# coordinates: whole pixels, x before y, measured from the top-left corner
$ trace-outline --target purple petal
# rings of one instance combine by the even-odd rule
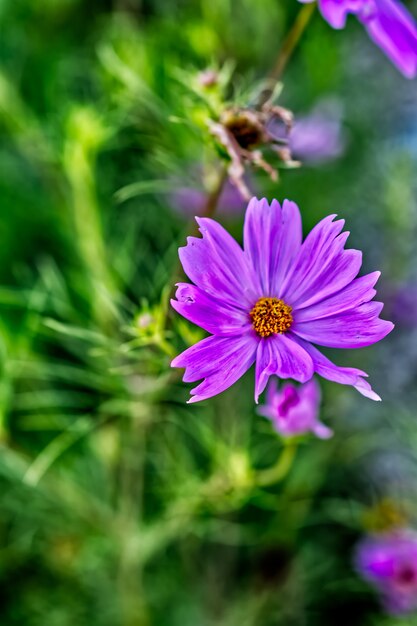
[[[376,294],[376,290],[372,289],[380,276],[380,272],[374,272],[354,280],[346,287],[334,295],[329,297],[314,305],[303,308],[293,312],[294,317],[297,322],[301,322],[328,317],[357,307],[371,300]]]
[[[279,293],[280,287],[294,260],[301,247],[302,239],[302,225],[300,212],[296,203],[284,199],[282,207],[282,220],[279,243],[277,241],[277,258],[272,270],[272,277],[271,282],[272,292],[275,294]]]
[[[278,334],[270,337],[261,339],[258,347],[256,361],[255,388],[255,401],[257,404],[259,396],[265,388],[271,375],[275,375],[282,379],[291,378],[300,382],[305,382],[311,378],[314,372],[312,359],[309,355],[301,346],[286,335],[282,334]]]
[[[355,389],[365,397],[375,401],[381,401],[381,397],[374,392],[370,384],[364,379],[360,378],[356,384],[354,385]],[[349,369],[348,367],[344,369]]]
[[[310,405],[315,407],[315,408],[318,413],[321,400],[321,393],[320,386],[316,380],[313,378],[302,386],[299,391],[302,396],[303,400],[306,400]]]
[[[349,232],[339,234],[344,225],[344,220],[333,221],[335,216],[331,215],[317,224],[310,233],[302,245],[298,255],[282,286],[281,297],[295,309],[310,306],[338,292],[351,282],[359,271],[362,261],[362,254],[355,250],[343,250]]]
[[[259,278],[261,291],[258,296],[276,296],[278,286],[287,272],[301,245],[302,235],[301,216],[298,208],[295,203],[285,200],[281,209],[279,203],[274,199],[270,206],[266,199],[258,200],[254,197],[249,203],[246,215],[244,229],[244,251],[254,272]]]
[[[363,0],[319,0],[319,7],[323,16],[334,29],[341,29],[345,27],[347,15],[358,11],[363,3]]]
[[[194,382],[203,378],[206,379],[191,391],[192,398],[188,401],[191,403],[203,400],[218,394],[225,390],[237,381],[251,366],[255,359],[258,342],[257,338],[252,332],[236,337],[209,337],[190,347],[172,361],[171,367],[184,367],[186,370],[183,378],[184,382]]]
[[[204,238],[188,237],[186,246],[179,249],[179,256],[185,272],[192,281],[203,290],[230,305],[247,310],[259,296],[259,288],[256,289],[256,276],[251,273],[242,249],[226,230],[213,220],[206,218],[196,218]]]
[[[323,439],[328,439],[332,437],[333,435],[333,431],[322,423],[318,421],[313,427],[312,431],[318,438]]]
[[[364,8],[357,17],[364,25],[371,39],[379,46],[402,73],[408,78],[414,78],[417,73],[417,26],[412,16],[403,5],[392,0],[375,0],[370,10]]]
[[[221,302],[215,298],[209,295],[196,286],[185,283],[178,283],[177,286],[176,296],[177,300],[171,300],[171,304],[175,310],[187,319],[210,333],[218,335],[226,335],[241,334],[246,331],[250,330],[250,322],[249,315],[241,310]]]
[[[295,322],[290,330],[305,340],[323,346],[337,348],[358,348],[368,346],[382,339],[395,327],[391,322],[382,320],[377,317],[383,307],[381,303],[373,302],[364,304],[353,310],[329,317],[302,322]]]
[[[319,375],[331,381],[355,387],[362,395],[376,401],[382,400],[372,389],[369,384],[362,378],[368,376],[367,372],[354,368],[340,367],[334,364],[315,347],[309,343],[295,336],[294,340],[298,342],[309,354],[312,358],[315,372]]]

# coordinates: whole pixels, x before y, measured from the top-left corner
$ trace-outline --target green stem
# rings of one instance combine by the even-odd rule
[[[315,10],[316,2],[304,4],[304,6],[299,12],[293,25],[286,37],[277,57],[276,61],[268,77],[268,87],[261,93],[258,105],[260,109],[271,97],[274,91],[274,87],[280,79],[292,55],[307,27]]]
[[[297,447],[294,441],[289,441],[285,446],[275,465],[265,470],[259,471],[255,479],[258,486],[270,486],[279,482],[287,475],[292,466],[293,461],[295,458]]]
[[[210,193],[208,194],[206,202],[203,213],[203,217],[213,217],[216,211],[218,203],[220,197],[225,183],[227,179],[227,169],[224,165],[219,172],[218,177],[216,183]]]

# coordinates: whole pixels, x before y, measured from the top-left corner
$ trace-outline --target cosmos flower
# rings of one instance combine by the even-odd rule
[[[318,420],[321,395],[318,383],[313,379],[298,387],[290,383],[285,383],[279,391],[275,378],[269,385],[266,394],[266,404],[259,407],[258,413],[271,420],[278,433],[285,437],[299,435],[311,432],[320,438],[326,439],[332,436],[332,431]]]
[[[370,37],[383,51],[398,69],[408,78],[414,78],[417,73],[417,26],[412,16],[404,6],[396,0],[318,0],[319,8],[323,16],[333,28],[340,29],[344,28],[348,13],[354,14],[366,29]],[[298,0],[303,3],[315,1],[313,0]]]
[[[209,218],[196,218],[203,238],[189,237],[186,246],[178,250],[185,273],[194,284],[183,283],[177,284],[176,299],[171,301],[173,308],[187,319],[212,334],[173,359],[172,367],[186,368],[183,380],[187,382],[205,380],[192,390],[190,402],[200,401],[220,393],[236,382],[256,361],[255,380],[255,402],[264,390],[271,375],[306,383],[316,373],[330,380],[354,386],[360,393],[374,400],[380,399],[364,379],[367,374],[361,370],[336,366],[313,345],[341,348],[358,348],[371,345],[386,336],[393,329],[393,324],[378,317],[384,305],[371,301],[376,292],[373,287],[380,275],[377,271],[356,279],[362,263],[362,252],[343,249],[349,233],[341,233],[345,220],[334,221],[335,215],[330,215],[317,224],[303,242],[300,212],[296,204],[287,200],[281,205],[275,200],[269,205],[267,201],[253,198],[247,208],[244,229],[244,250],[219,223]]]
[[[358,572],[382,595],[383,604],[388,612],[394,614],[405,614],[417,609],[417,534],[409,530],[397,530],[389,533],[367,537],[358,547],[356,557],[356,564]]]

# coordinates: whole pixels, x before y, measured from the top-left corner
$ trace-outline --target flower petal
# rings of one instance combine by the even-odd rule
[[[376,401],[382,400],[372,389],[368,382],[362,378],[369,375],[365,372],[356,368],[340,367],[332,362],[325,356],[314,346],[298,337],[293,338],[312,358],[315,372],[324,378],[331,381],[346,385],[351,385],[364,396]]]
[[[318,420],[313,427],[312,431],[318,438],[323,439],[328,439],[332,437],[333,435],[333,430],[328,427]]]
[[[376,0],[374,4],[374,10],[368,11],[364,8],[358,15],[358,19],[363,23],[370,37],[383,51],[400,71],[408,78],[414,78],[417,74],[417,26],[412,16],[401,3],[390,0]]]
[[[218,335],[228,335],[241,334],[246,330],[250,330],[250,320],[248,314],[239,309],[226,304],[209,295],[198,287],[185,283],[178,283],[177,286],[176,296],[177,300],[171,300],[171,304],[175,310],[187,319],[210,333]]]
[[[184,382],[194,382],[203,378],[206,379],[191,391],[192,398],[188,401],[191,403],[203,400],[218,394],[225,390],[240,378],[251,366],[254,362],[258,343],[257,337],[252,333],[247,333],[241,336],[233,337],[219,337],[211,336],[190,347],[172,361],[171,367],[184,367],[186,370],[183,378]]]
[[[376,294],[376,290],[372,289],[380,276],[380,272],[374,272],[354,280],[346,287],[336,294],[325,299],[314,305],[299,309],[292,312],[296,322],[301,322],[328,317],[357,307],[371,300]]]
[[[287,334],[278,334],[270,337],[261,339],[258,347],[256,361],[255,386],[255,401],[257,404],[259,396],[265,388],[271,375],[275,375],[282,379],[291,378],[300,382],[305,382],[311,378],[314,372],[313,363],[311,358],[307,352],[297,343],[292,340]]]
[[[341,29],[345,27],[347,15],[358,11],[363,4],[363,0],[319,0],[319,5],[320,11],[328,23],[335,29]]]
[[[362,260],[361,252],[354,250],[344,250],[344,246],[349,233],[339,234],[344,225],[344,220],[333,221],[335,215],[326,217],[314,227],[305,240],[283,284],[280,296],[294,308],[309,306],[339,291],[353,280],[359,271]]]
[[[280,239],[277,243],[277,247],[276,251],[277,257],[271,268],[272,275],[271,282],[271,286],[273,294],[279,294],[285,277],[289,270],[301,247],[302,241],[302,225],[300,212],[296,203],[284,199],[282,207],[282,221],[280,235]]]
[[[258,296],[277,296],[280,285],[301,245],[302,235],[301,216],[296,204],[287,200],[284,201],[282,208],[275,199],[270,206],[265,199],[260,200],[253,198],[249,203],[246,215],[244,229],[244,251],[253,270],[259,278],[261,292]]]
[[[380,302],[370,302],[362,305],[355,309],[333,316],[302,322],[295,322],[291,328],[292,332],[304,339],[318,345],[335,348],[358,348],[368,346],[382,339],[395,327],[391,322],[377,318],[383,306]]]
[[[246,310],[254,303],[259,296],[256,287],[257,278],[255,274],[251,273],[242,249],[226,230],[215,221],[207,218],[196,218],[204,238],[188,237],[186,246],[179,249],[180,259],[185,272],[194,283],[203,290],[233,306]]]

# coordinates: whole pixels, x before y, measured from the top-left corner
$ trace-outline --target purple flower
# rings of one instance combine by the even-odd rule
[[[394,614],[407,613],[417,609],[417,534],[409,530],[398,530],[389,534],[377,535],[366,538],[358,547],[356,557],[356,565],[359,573],[377,589],[382,596],[383,602],[387,611]]]
[[[323,16],[333,28],[340,29],[344,28],[348,13],[353,13],[366,29],[370,37],[384,52],[398,69],[408,78],[414,78],[417,73],[417,26],[412,16],[404,6],[396,0],[318,0],[318,5]],[[302,2],[310,2],[315,0],[298,0]]]
[[[319,384],[312,379],[305,384],[298,387],[290,383],[285,383],[279,391],[277,381],[273,380],[269,385],[267,391],[266,404],[259,407],[258,413],[271,420],[278,433],[285,437],[299,435],[311,432],[320,438],[326,439],[332,436],[332,431],[318,420],[321,395]]]
[[[406,283],[398,287],[396,291],[392,294],[392,313],[394,318],[399,325],[410,328],[415,328],[417,325],[417,286],[415,281]]]
[[[374,400],[380,399],[364,379],[368,375],[360,369],[337,367],[312,344],[337,348],[358,348],[370,345],[382,339],[393,329],[393,323],[378,318],[383,306],[380,302],[370,302],[376,293],[373,287],[381,273],[375,272],[356,279],[362,263],[362,252],[343,249],[349,233],[341,233],[345,220],[333,221],[336,216],[330,215],[317,224],[303,242],[300,211],[295,203],[285,200],[282,206],[274,199],[270,206],[267,201],[253,198],[247,208],[244,229],[244,249],[213,219],[196,217],[203,238],[189,237],[186,246],[178,250],[185,273],[195,284],[179,283],[172,307],[187,319],[212,334],[173,359],[172,366],[186,368],[183,380],[187,382],[205,380],[192,390],[190,402],[200,401],[222,392],[238,380],[256,361],[255,382],[255,402],[264,390],[271,375],[304,383],[311,379],[314,372],[330,380],[354,386],[360,393]]]
[[[289,137],[289,143],[292,155],[297,160],[308,163],[323,163],[340,157],[344,152],[346,145],[346,138],[342,128],[341,119],[341,108],[337,102],[330,100],[325,100],[318,103],[310,113],[304,117],[296,118],[294,125]]]

